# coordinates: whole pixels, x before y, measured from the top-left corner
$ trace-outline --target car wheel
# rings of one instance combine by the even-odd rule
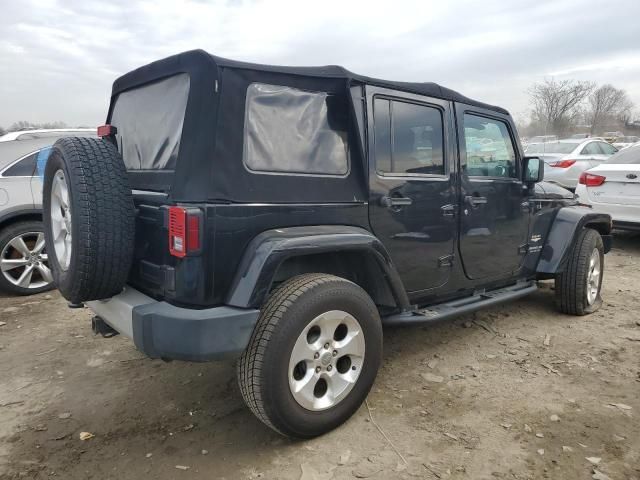
[[[53,288],[53,280],[46,249],[42,221],[22,221],[11,225],[0,232],[0,288],[7,292],[19,295],[29,295],[46,291]]]
[[[586,228],[581,231],[563,272],[556,275],[555,283],[556,303],[559,310],[564,313],[575,315],[584,315],[598,310],[602,304],[601,289],[603,279],[604,259],[604,252],[602,238],[596,230]]]
[[[92,138],[70,137],[57,140],[53,147],[45,168],[43,192],[43,214],[46,243],[49,247],[49,260],[55,284],[66,299],[74,303],[108,298],[122,291],[126,281],[133,258],[135,223],[135,213],[132,195],[124,163],[116,147],[108,141]]]
[[[382,331],[380,318],[376,306],[364,290],[346,279],[324,274],[305,274],[288,279],[274,291],[264,306],[247,348],[238,362],[238,380],[244,401],[255,415],[265,424],[283,435],[299,438],[311,438],[332,430],[347,420],[359,407],[365,399],[374,381],[381,361],[382,349]]]

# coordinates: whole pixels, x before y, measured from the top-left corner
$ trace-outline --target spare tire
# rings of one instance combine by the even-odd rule
[[[52,149],[45,168],[43,196],[43,212],[45,236],[49,262],[55,284],[66,299],[73,303],[108,298],[122,291],[131,266],[134,246],[135,216],[132,194],[123,160],[114,144],[105,140],[90,138],[70,137],[57,140]]]

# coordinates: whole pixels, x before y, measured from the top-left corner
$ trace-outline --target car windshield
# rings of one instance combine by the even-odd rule
[[[526,151],[528,153],[533,153],[540,154],[544,153],[555,154],[566,154],[570,153],[578,147],[578,143],[568,142],[548,142],[546,143],[529,144]]]
[[[621,150],[606,160],[605,164],[640,164],[640,145],[632,146],[625,149]]]

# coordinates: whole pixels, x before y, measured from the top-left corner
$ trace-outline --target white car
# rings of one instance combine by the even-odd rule
[[[640,137],[636,136],[623,136],[615,139],[611,144],[619,150],[626,148],[636,143],[640,142]]]
[[[53,287],[44,241],[42,219],[42,183],[37,171],[38,158],[40,154],[47,155],[47,149],[59,138],[69,136],[86,136],[95,137],[96,133],[95,129],[48,129],[13,132],[0,137],[0,290],[14,294],[27,295],[45,291]]]
[[[594,210],[611,215],[615,228],[629,230],[640,231],[640,144],[636,144],[615,154],[607,161],[583,173],[575,192],[580,203],[591,206]]]
[[[527,156],[537,156],[545,162],[544,180],[554,183],[571,190],[575,189],[581,174],[585,171],[609,159],[618,149],[599,138],[589,138],[587,139],[568,139],[552,142],[529,144],[525,150]]]

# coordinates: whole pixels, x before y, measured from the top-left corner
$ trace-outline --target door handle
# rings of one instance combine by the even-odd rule
[[[446,204],[448,205],[444,205],[441,207],[442,215],[445,217],[454,217],[456,213],[456,211],[455,206],[451,204]]]
[[[407,206],[413,204],[413,199],[406,197],[384,196],[380,198],[380,204],[383,206],[388,208],[402,206]]]
[[[480,205],[487,204],[487,199],[486,197],[476,196],[465,196],[465,202],[470,206],[473,208],[476,208]]]

